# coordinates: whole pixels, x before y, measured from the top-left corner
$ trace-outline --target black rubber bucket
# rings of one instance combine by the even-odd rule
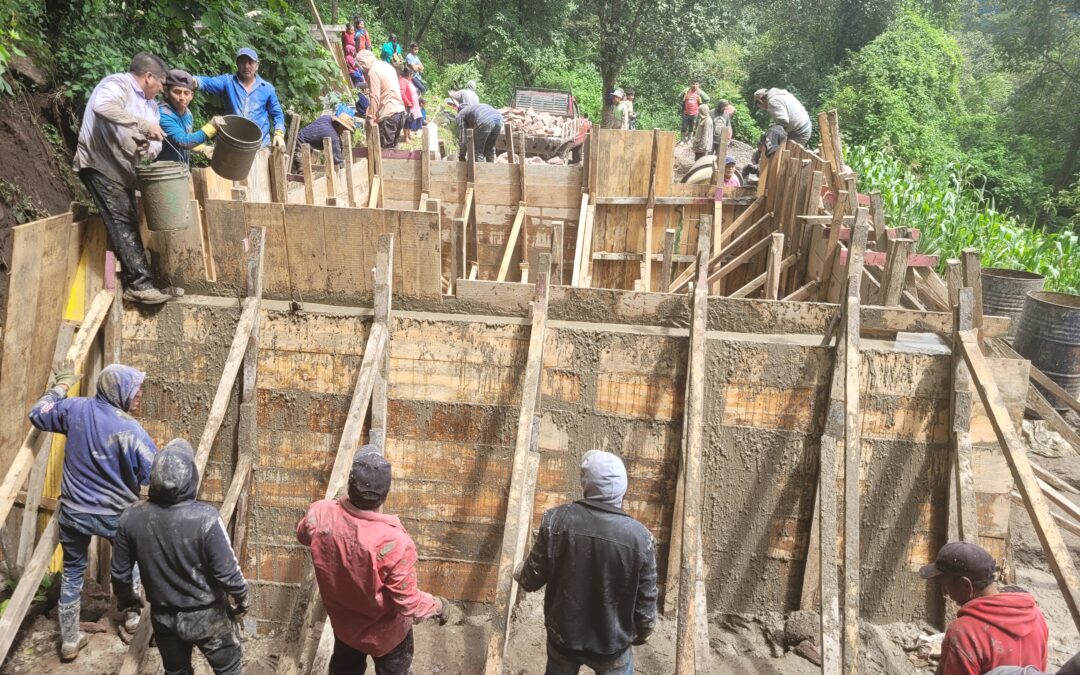
[[[1080,397],[1080,295],[1042,291],[1028,292],[1014,342],[1014,349],[1075,398]],[[1066,406],[1055,397],[1048,396],[1050,402],[1060,409]]]
[[[247,177],[256,154],[262,146],[262,130],[254,123],[240,116],[230,115],[224,117],[226,123],[217,133],[210,167],[219,175],[229,180],[243,180]]]
[[[1020,270],[997,268],[984,268],[981,272],[982,301],[984,314],[1011,318],[1008,337],[1015,338],[1028,291],[1043,291],[1045,278],[1038,274]]]
[[[190,172],[186,163],[163,161],[137,166],[137,182],[141,196],[148,229],[152,231],[168,231],[188,228],[191,222],[189,180]]]

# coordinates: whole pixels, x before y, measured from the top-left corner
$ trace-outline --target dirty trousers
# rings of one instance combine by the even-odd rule
[[[612,656],[596,657],[568,653],[553,645],[549,640],[547,648],[548,657],[545,675],[577,675],[582,665],[590,667],[598,675],[634,675],[634,661],[631,647],[627,647],[624,651]]]
[[[400,135],[405,122],[405,112],[397,112],[379,121],[380,147],[384,149],[397,147]]]
[[[96,536],[112,541],[115,536],[120,516],[88,514],[70,510],[62,501],[57,515],[59,530],[59,541],[62,546],[63,568],[60,595],[60,603],[67,604],[80,600],[89,556],[89,548],[92,536]],[[139,581],[138,566],[133,571],[133,581],[137,589]]]
[[[475,160],[479,161],[494,162],[496,154],[495,147],[503,125],[503,121],[500,116],[497,121],[484,126],[477,126],[474,131],[474,142]]]
[[[144,290],[152,288],[152,279],[140,234],[135,192],[94,169],[85,168],[79,171],[79,176],[96,204],[106,227],[109,245],[121,262],[123,286],[127,289]]]
[[[410,675],[414,652],[413,633],[411,629],[399,645],[386,654],[380,657],[372,657],[374,662],[376,675]],[[367,668],[367,655],[343,642],[335,636],[334,650],[329,665],[329,675],[364,675]]]
[[[152,609],[151,616],[153,631],[161,657],[165,675],[193,675],[191,660],[193,648],[197,646],[216,675],[241,675],[241,646],[232,620],[223,604],[219,604],[204,609],[174,612]]]

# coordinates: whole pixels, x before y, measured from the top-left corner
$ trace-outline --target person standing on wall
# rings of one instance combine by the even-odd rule
[[[186,71],[174,69],[168,71],[165,86],[165,100],[159,103],[160,123],[166,136],[161,150],[155,161],[170,161],[190,164],[191,151],[199,152],[208,158],[212,157],[212,146],[205,145],[224,124],[224,118],[217,115],[197,131],[193,131],[193,117],[188,108],[193,97],[194,85],[194,78]]]
[[[714,126],[708,105],[702,103],[699,107],[698,121],[692,136],[692,147],[694,154],[695,160],[699,159],[712,151],[713,147]]]
[[[783,89],[758,89],[754,95],[754,102],[756,107],[769,113],[774,127],[778,127],[783,130],[787,138],[802,145],[806,144],[812,134],[812,125],[811,120],[805,108],[797,98],[789,92]]]
[[[149,482],[152,463],[157,449],[152,439],[131,414],[138,410],[144,373],[127,365],[113,364],[105,367],[98,377],[95,397],[68,397],[69,390],[80,379],[69,363],[56,373],[54,385],[35,404],[29,414],[30,423],[38,430],[66,435],[62,474],[60,506],[56,514],[63,553],[63,571],[58,609],[59,630],[61,639],[60,656],[65,662],[74,660],[89,638],[79,630],[81,595],[92,535],[113,541],[123,511],[139,499],[140,488]],[[139,612],[125,613],[124,629],[132,634],[139,623]]]
[[[241,675],[241,647],[233,622],[248,610],[248,589],[217,508],[196,500],[199,478],[192,447],[184,438],[170,441],[155,457],[150,470],[149,500],[134,504],[121,514],[113,546],[111,571],[118,607],[140,612],[143,602],[134,589],[132,576],[136,563],[143,574],[146,595],[151,607],[150,621],[166,675],[189,675],[193,647],[198,647],[216,675]]]
[[[490,105],[479,103],[461,107],[458,111],[457,120],[459,135],[459,145],[458,160],[463,162],[466,158],[468,143],[468,130],[473,130],[473,144],[476,162],[494,162],[496,154],[495,146],[502,130],[504,121],[501,113]]]
[[[196,89],[206,94],[222,96],[228,114],[241,116],[255,123],[262,131],[262,146],[285,147],[284,135],[285,131],[284,115],[274,86],[258,75],[259,59],[255,50],[246,47],[238,50],[236,57],[236,73],[213,76],[195,76]]]
[[[410,675],[413,657],[413,623],[436,616],[440,625],[446,625],[450,615],[450,602],[419,590],[416,574],[417,554],[415,544],[396,516],[383,514],[380,510],[391,488],[391,464],[370,444],[358,449],[350,471],[346,496],[312,503],[297,526],[296,535],[299,542],[310,549],[318,587],[334,633],[335,643],[329,666],[329,675],[354,675],[365,672],[367,657],[373,658],[377,675]]]
[[[368,83],[370,104],[367,111],[367,118],[378,124],[381,148],[393,148],[397,146],[402,128],[405,122],[405,108],[399,83],[399,77],[393,66],[376,58],[371,51],[365,50],[357,54],[357,63],[365,75]]]
[[[708,103],[709,98],[701,88],[699,80],[694,80],[690,86],[681,93],[680,104],[682,116],[681,133],[681,139],[686,142],[692,135],[697,121],[700,104]]]
[[[581,461],[581,480],[583,499],[545,511],[531,553],[513,574],[525,592],[534,592],[545,586],[544,607],[548,655],[546,675],[576,675],[583,664],[599,675],[631,675],[635,672],[631,645],[643,645],[654,628],[657,611],[657,576],[654,540],[648,529],[621,509],[628,476],[622,461],[612,453],[589,449]]]
[[[164,292],[154,287],[140,233],[135,191],[137,184],[136,166],[142,161],[152,161],[160,152],[165,134],[161,127],[158,104],[154,99],[163,89],[167,75],[167,67],[159,57],[141,51],[132,58],[128,72],[109,75],[99,82],[90,95],[81,123],[73,167],[101,214],[107,233],[109,245],[120,261],[124,299],[145,304],[161,304],[182,293],[181,289],[168,289]]]

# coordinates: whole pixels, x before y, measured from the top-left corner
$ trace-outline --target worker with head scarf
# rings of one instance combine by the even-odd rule
[[[96,536],[113,541],[122,511],[139,499],[140,488],[149,482],[151,465],[157,449],[149,435],[130,414],[138,409],[144,373],[127,365],[113,364],[103,369],[98,377],[96,395],[92,397],[68,397],[69,389],[80,380],[71,365],[65,366],[56,373],[54,384],[35,404],[29,414],[30,423],[39,430],[66,435],[60,505],[55,516],[58,520],[60,542],[63,549],[63,575],[58,612],[61,641],[61,658],[66,661],[74,660],[87,642],[87,637],[79,631],[80,600],[91,537]],[[133,633],[140,616],[135,612],[125,616],[125,628]]]

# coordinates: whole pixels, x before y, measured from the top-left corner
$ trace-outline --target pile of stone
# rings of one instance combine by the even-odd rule
[[[508,107],[500,109],[504,122],[510,123],[515,133],[523,132],[530,136],[553,136],[562,137],[566,132],[565,125],[571,122],[568,118],[557,116],[550,113],[536,111],[531,108],[522,108]]]

